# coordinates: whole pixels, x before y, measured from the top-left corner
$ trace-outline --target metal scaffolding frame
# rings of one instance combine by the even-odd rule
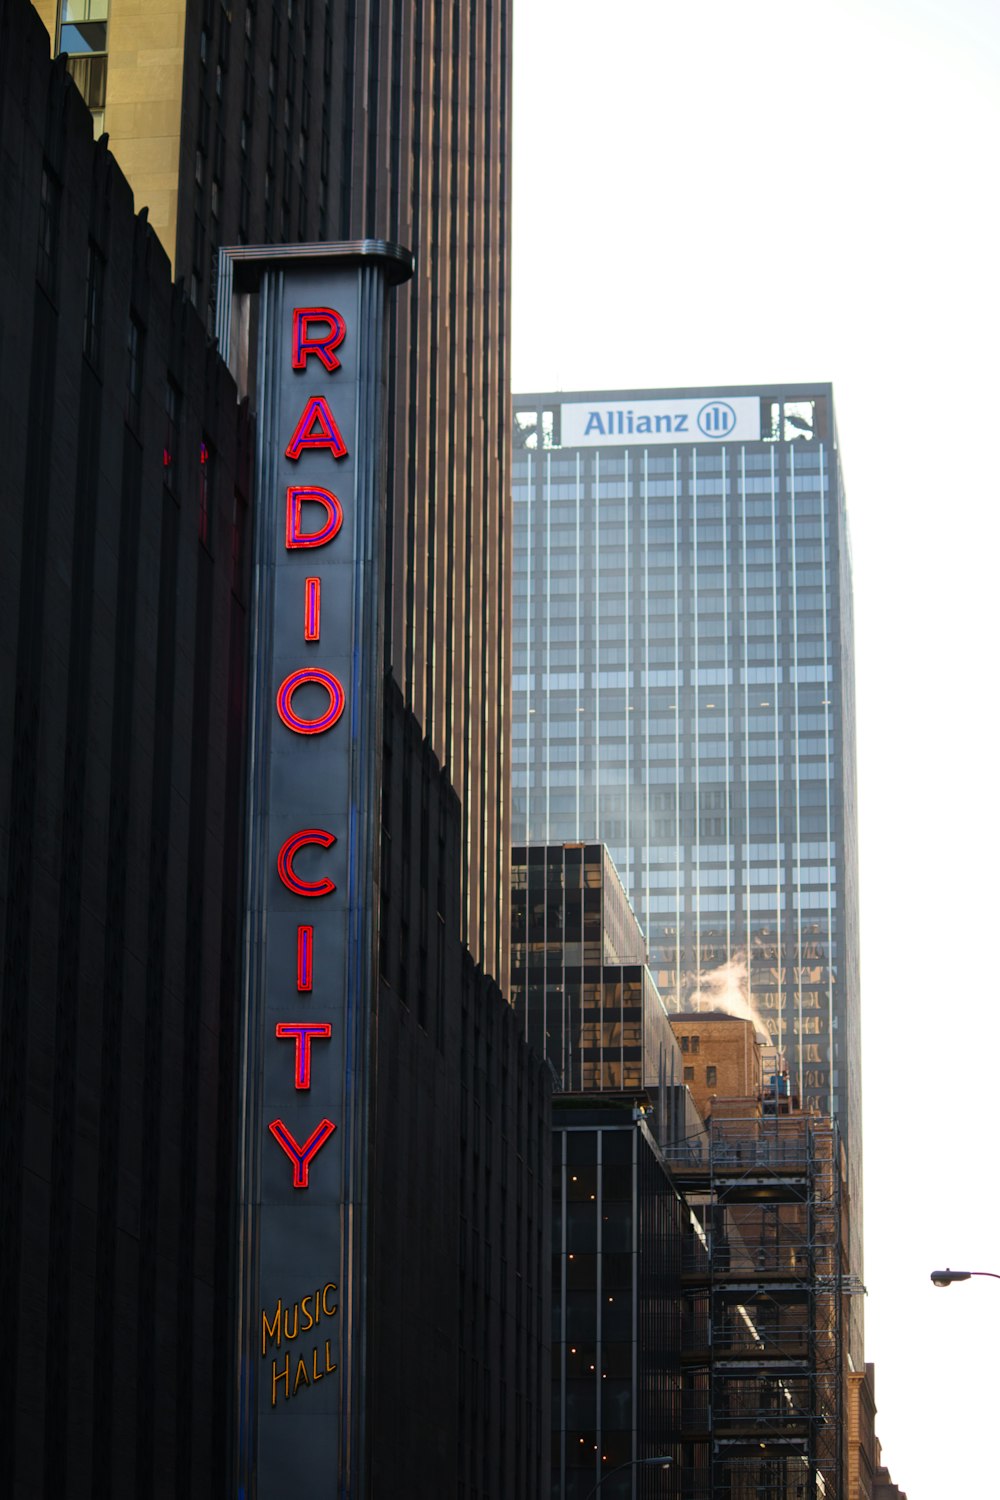
[[[691,1210],[691,1232],[685,1251],[682,1276],[684,1319],[676,1437],[682,1456],[681,1492],[687,1500],[844,1500],[845,1383],[844,1296],[850,1291],[845,1260],[840,1137],[836,1124],[818,1115],[761,1113],[745,1100],[746,1115],[711,1119],[704,1133],[666,1147],[665,1156]]]

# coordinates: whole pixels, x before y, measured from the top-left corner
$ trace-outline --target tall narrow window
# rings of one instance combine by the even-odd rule
[[[199,464],[198,495],[199,499],[198,518],[198,531],[199,539],[206,548],[210,548],[211,530],[211,458],[209,444],[203,439],[199,446]]]
[[[41,183],[40,210],[36,265],[37,279],[50,298],[55,294],[55,274],[57,251],[60,185],[51,167],[46,163],[43,167]]]
[[[140,426],[144,331],[133,314],[129,319],[128,342],[127,397],[126,417],[130,426],[138,433]]]
[[[103,133],[106,96],[108,40],[108,0],[61,0],[58,34],[57,51],[68,54],[68,70],[92,114],[96,136]]]
[[[95,367],[99,367],[102,349],[104,258],[94,242],[90,241],[88,245],[87,271],[84,316],[83,342],[85,355]]]
[[[166,420],[165,438],[163,456],[164,482],[167,489],[173,492],[175,488],[176,461],[179,443],[180,393],[173,380],[168,379],[165,404]]]
[[[246,501],[237,488],[234,492],[231,544],[231,560],[233,579],[233,590],[239,596],[241,579],[246,513]]]

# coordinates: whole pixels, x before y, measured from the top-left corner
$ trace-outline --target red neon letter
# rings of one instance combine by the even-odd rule
[[[291,1037],[295,1039],[295,1088],[300,1089],[308,1089],[311,1085],[311,1044],[314,1039],[330,1039],[332,1032],[331,1023],[277,1023],[275,1029],[276,1038],[283,1039]]]
[[[291,487],[286,488],[286,549],[321,546],[333,539],[340,530],[343,520],[343,510],[336,496],[328,490],[320,487]],[[310,500],[320,505],[326,513],[326,520],[319,530],[310,532],[304,531],[302,525],[302,503]]]
[[[310,992],[313,987],[312,971],[313,967],[313,927],[309,925],[298,926],[297,959],[297,987],[299,992]]]
[[[336,836],[321,829],[301,830],[290,836],[281,847],[277,860],[278,874],[284,885],[295,894],[307,897],[319,897],[333,892],[337,887],[328,876],[314,882],[308,882],[295,875],[292,863],[294,857],[302,847],[312,843],[328,849],[336,842]]]
[[[333,308],[312,307],[293,309],[292,369],[305,369],[308,354],[316,355],[328,371],[333,372],[340,366],[340,360],[331,352],[342,343],[346,333],[346,324],[342,316]],[[327,331],[321,338],[309,337],[308,325],[315,322],[325,323]]]
[[[304,640],[309,641],[318,641],[320,637],[320,606],[321,594],[320,579],[316,577],[308,577],[305,581],[304,608]]]
[[[288,675],[279,688],[276,700],[277,711],[284,724],[295,732],[303,734],[315,734],[324,732],[333,726],[341,716],[345,705],[345,693],[339,681],[332,673],[320,668],[302,668]],[[322,714],[313,719],[305,719],[295,713],[291,702],[293,694],[297,688],[311,681],[324,688],[328,695],[328,706]]]
[[[309,398],[286,450],[286,457],[297,461],[303,449],[328,449],[336,459],[346,456],[347,449],[332,413],[324,397],[320,395]]]
[[[270,1132],[293,1164],[293,1187],[308,1188],[309,1164],[337,1127],[327,1119],[323,1119],[303,1145],[299,1146],[288,1129],[279,1118],[269,1124]]]

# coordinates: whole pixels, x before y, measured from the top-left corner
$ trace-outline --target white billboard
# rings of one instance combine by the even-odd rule
[[[600,446],[636,446],[753,441],[760,439],[760,398],[756,397],[719,396],[625,401],[618,399],[565,403],[561,405],[561,443],[563,447]]]

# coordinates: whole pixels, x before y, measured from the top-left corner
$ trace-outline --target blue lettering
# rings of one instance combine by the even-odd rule
[[[657,432],[662,430],[668,433],[672,432],[672,419],[670,415],[656,415],[655,419]]]
[[[680,414],[675,417],[675,432],[683,432],[687,431],[688,413]]]
[[[595,411],[590,411],[585,429],[584,436],[588,436],[594,429],[600,435],[604,436],[604,429],[601,417],[599,413]]]
[[[649,416],[642,415],[637,418],[636,428],[637,433],[648,433],[652,431],[651,420]]]

